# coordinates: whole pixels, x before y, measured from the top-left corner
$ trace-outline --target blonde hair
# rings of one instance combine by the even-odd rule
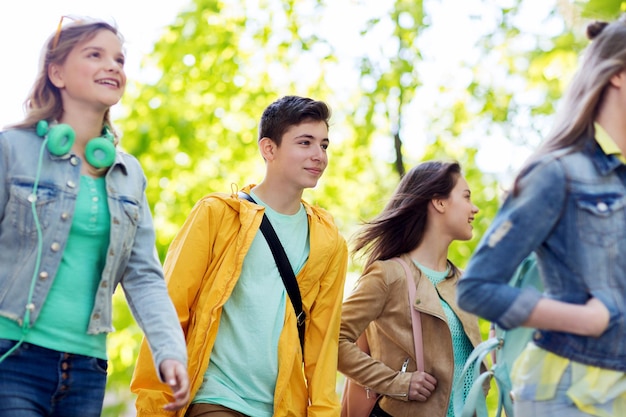
[[[543,143],[534,153],[525,164],[515,182],[514,191],[516,193],[519,180],[529,166],[535,161],[544,155],[556,150],[569,148],[573,151],[579,149],[594,136],[594,122],[605,92],[613,76],[626,69],[626,15],[622,15],[619,19],[612,23],[596,21],[587,26],[587,36],[592,42],[584,52],[582,61],[564,97],[553,128],[551,132]]]
[[[56,32],[48,38],[41,53],[39,68],[35,82],[24,104],[26,116],[22,121],[11,126],[15,128],[33,128],[40,120],[55,121],[60,119],[63,113],[63,105],[60,90],[52,84],[48,76],[48,69],[51,64],[62,65],[70,53],[77,44],[93,39],[100,31],[107,30],[115,34],[123,44],[123,37],[115,26],[105,21],[83,18],[77,19],[67,25],[61,26],[64,16],[63,16]],[[117,139],[118,135],[113,128],[110,118],[110,110],[106,110],[103,120],[103,128],[107,126]]]

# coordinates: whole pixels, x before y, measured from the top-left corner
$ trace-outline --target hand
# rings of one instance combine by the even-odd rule
[[[417,401],[424,402],[429,398],[436,387],[437,381],[433,376],[424,372],[418,372],[420,371],[412,373],[410,382],[408,399],[412,401]]]
[[[186,367],[179,361],[171,359],[164,359],[160,366],[160,372],[162,377],[165,382],[171,389],[174,397],[174,401],[165,405],[162,409],[169,411],[175,411],[184,407],[189,402],[189,381]]]
[[[610,320],[610,314],[606,306],[601,301],[596,298],[590,298],[585,305],[586,312],[585,316],[589,318],[589,329],[588,331],[590,336],[597,337],[601,335],[607,328]]]

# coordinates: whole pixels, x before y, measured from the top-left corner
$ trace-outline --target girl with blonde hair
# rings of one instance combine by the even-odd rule
[[[613,23],[595,22],[588,26],[587,35],[592,41],[584,54],[580,67],[565,96],[552,133],[525,165],[517,177],[513,188],[478,247],[459,283],[458,302],[461,308],[495,322],[506,329],[522,326],[536,328],[533,338],[516,362],[512,374],[515,416],[624,416],[626,412],[626,265],[623,255],[626,251],[626,33],[626,21],[623,17]],[[541,293],[533,288],[519,289],[508,287],[507,281],[521,261],[534,250],[545,291]]]
[[[120,283],[131,310],[147,337],[159,376],[173,392],[167,410],[179,410],[188,400],[187,356],[184,337],[164,282],[161,265],[155,250],[155,233],[145,192],[146,179],[138,160],[117,148],[110,120],[110,108],[121,99],[126,85],[122,37],[114,26],[104,21],[85,19],[63,25],[63,17],[57,29],[44,46],[39,74],[26,104],[26,119],[0,133],[0,417],[62,416],[67,417],[97,417],[101,415],[107,375],[107,333],[112,331],[112,294]]]

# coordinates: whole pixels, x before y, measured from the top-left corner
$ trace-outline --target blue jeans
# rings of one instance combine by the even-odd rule
[[[107,361],[101,359],[51,350],[27,343],[23,343],[0,364],[0,417],[100,417],[105,391],[107,372]],[[16,345],[16,341],[0,339],[0,356]]]

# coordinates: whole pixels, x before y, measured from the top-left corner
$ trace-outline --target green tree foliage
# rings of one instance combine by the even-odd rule
[[[626,2],[619,0],[590,0],[586,1],[575,1],[581,7],[583,16],[590,18],[604,20],[602,19],[613,20],[621,13],[626,12]]]
[[[197,200],[210,192],[230,193],[247,184],[260,181],[265,167],[256,147],[258,119],[266,104],[288,93],[323,99],[333,107],[329,152],[330,164],[318,187],[305,193],[305,198],[332,211],[343,234],[349,239],[362,221],[372,218],[382,209],[405,170],[425,159],[459,160],[472,190],[472,198],[481,210],[475,222],[475,238],[468,242],[455,242],[449,257],[463,269],[477,242],[495,214],[513,168],[503,173],[487,173],[477,164],[490,136],[502,137],[516,148],[533,148],[541,139],[567,80],[576,65],[578,54],[585,44],[581,28],[585,19],[577,18],[582,6],[587,16],[605,11],[608,16],[623,8],[621,1],[591,0],[576,6],[560,1],[550,5],[539,31],[527,30],[521,18],[529,1],[511,0],[494,7],[493,2],[483,2],[495,18],[480,17],[489,28],[477,41],[475,58],[462,63],[456,74],[469,80],[460,88],[452,83],[431,86],[423,79],[428,62],[420,43],[434,22],[429,10],[442,0],[390,0],[382,1],[262,0],[254,3],[241,0],[193,0],[164,31],[151,54],[143,59],[143,78],[129,85],[123,104],[124,113],[117,123],[123,133],[122,146],[140,159],[148,179],[147,195],[153,210],[158,239],[157,248],[162,260],[169,244]],[[128,387],[142,335],[129,312],[120,289],[114,298],[116,332],[109,336],[110,367],[105,416],[132,415],[133,399]],[[338,42],[355,21],[358,35],[347,50],[356,53],[348,57]],[[416,103],[423,103],[433,86],[442,100],[434,100],[427,115],[415,111]],[[357,276],[362,264],[355,258],[350,265],[351,276]],[[421,128],[414,127],[415,119],[422,119]]]

